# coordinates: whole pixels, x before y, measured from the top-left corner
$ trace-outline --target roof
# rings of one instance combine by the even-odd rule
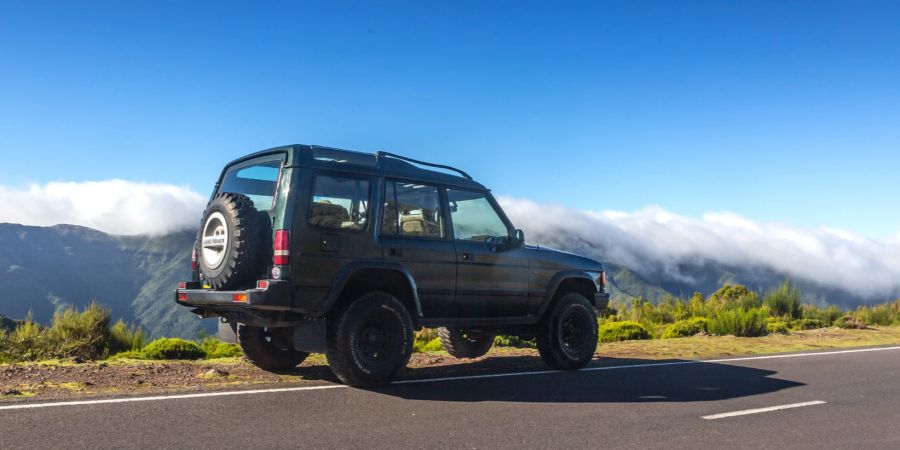
[[[253,153],[230,162],[229,166],[272,153],[285,152],[289,154],[287,165],[295,167],[312,167],[407,179],[481,190],[487,189],[482,185],[468,177],[466,173],[458,169],[448,166],[423,162],[384,152],[367,153],[314,145],[297,144],[277,147]],[[462,176],[425,168],[420,165],[429,165],[451,171],[459,172]]]

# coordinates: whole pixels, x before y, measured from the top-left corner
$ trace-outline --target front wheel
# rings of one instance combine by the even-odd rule
[[[263,370],[274,371],[289,369],[295,367],[301,363],[308,357],[309,353],[294,349],[293,342],[292,328],[271,328],[250,326],[238,323],[236,333],[237,339],[247,360]]]
[[[326,357],[331,369],[340,380],[349,385],[359,387],[370,387],[388,384],[396,373],[406,365],[412,353],[414,338],[414,332],[411,318],[406,308],[396,297],[384,292],[374,292],[365,295],[348,306],[335,312],[328,320],[328,337]]]
[[[582,368],[590,362],[596,349],[598,340],[598,326],[596,313],[591,303],[583,295],[576,293],[563,294],[547,313],[539,325],[536,338],[540,355],[547,364],[554,368],[564,370],[576,370]]]

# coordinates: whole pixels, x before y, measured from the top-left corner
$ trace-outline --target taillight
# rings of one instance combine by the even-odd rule
[[[198,270],[198,252],[196,248],[195,247],[192,251],[191,260],[191,270],[194,271]]]
[[[601,273],[601,288],[605,288],[605,287],[607,284],[607,279],[606,272],[604,271],[602,272]]]
[[[290,247],[290,231],[281,229],[283,230],[276,230],[274,241],[274,248],[273,265],[289,265]]]

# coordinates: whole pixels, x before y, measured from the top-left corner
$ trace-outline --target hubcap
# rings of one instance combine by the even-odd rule
[[[373,322],[367,324],[362,330],[360,334],[360,338],[359,347],[365,357],[371,360],[377,360],[383,357],[390,343],[390,339],[383,323]]]
[[[564,345],[570,350],[575,350],[579,347],[581,340],[581,330],[580,330],[575,317],[570,316],[562,323],[562,336]]]
[[[559,340],[563,350],[569,355],[576,356],[586,350],[585,346],[596,345],[595,343],[588,343],[591,335],[590,330],[593,326],[591,318],[586,314],[576,309],[570,309],[561,319],[559,325]]]
[[[219,267],[224,260],[228,245],[228,232],[227,223],[223,214],[219,212],[215,212],[208,217],[203,229],[201,244],[201,251],[202,257],[207,266],[214,269]]]

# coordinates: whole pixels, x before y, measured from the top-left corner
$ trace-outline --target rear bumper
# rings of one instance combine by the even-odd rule
[[[604,292],[602,293],[596,293],[594,301],[595,308],[599,310],[607,308],[609,303],[610,298],[610,294]]]
[[[220,308],[232,310],[242,308],[273,311],[291,311],[291,299],[290,282],[282,280],[268,280],[268,287],[264,289],[254,289],[231,291],[224,291],[208,289],[177,289],[174,294],[176,303],[184,306],[214,310]]]

